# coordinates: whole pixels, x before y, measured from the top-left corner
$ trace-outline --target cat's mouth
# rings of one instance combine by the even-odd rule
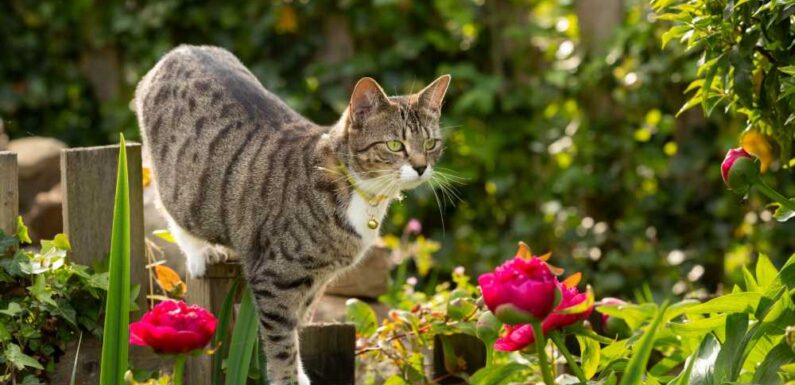
[[[433,171],[432,166],[423,167],[420,171],[407,165],[405,165],[400,168],[399,176],[398,178],[400,182],[400,190],[404,191],[413,189],[419,186],[423,183],[431,179]]]

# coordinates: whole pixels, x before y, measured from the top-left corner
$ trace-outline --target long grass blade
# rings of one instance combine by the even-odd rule
[[[659,308],[656,316],[649,326],[647,330],[640,340],[633,346],[633,352],[623,376],[619,385],[640,385],[644,376],[648,361],[650,357],[656,340],[656,336],[667,307],[667,302]]]
[[[125,383],[123,377],[128,365],[129,313],[130,305],[130,214],[128,174],[125,141],[122,135],[120,145],[111,242],[109,262],[109,282],[105,316],[100,374],[100,385],[117,385]]]
[[[76,383],[77,364],[79,360],[79,357],[82,340],[83,332],[82,334],[82,330],[79,335],[78,343],[76,349],[74,362],[70,379],[70,385],[75,385]]]
[[[212,345],[217,347],[220,342],[221,345],[213,356],[213,367],[211,377],[211,381],[212,385],[222,385],[223,373],[222,367],[223,365],[223,360],[227,355],[229,351],[230,339],[228,330],[233,310],[235,297],[238,291],[239,286],[241,282],[240,279],[236,279],[233,283],[230,289],[226,295],[219,314],[217,328],[213,340]]]
[[[245,385],[246,383],[252,358],[256,353],[254,349],[255,342],[257,338],[258,327],[257,316],[250,288],[246,287],[241,302],[238,317],[233,330],[227,361],[227,373],[225,385]]]

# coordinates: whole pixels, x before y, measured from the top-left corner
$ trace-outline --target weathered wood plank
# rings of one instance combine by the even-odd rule
[[[355,381],[355,327],[351,324],[316,324],[305,326],[300,334],[300,351],[304,370],[309,377],[312,384],[337,385],[353,385]]]
[[[456,356],[463,359],[464,367],[464,371],[470,375],[485,366],[486,362],[486,348],[483,342],[476,337],[464,334],[455,334],[451,335],[436,335],[434,339],[433,360],[433,379],[443,379],[436,382],[439,384],[452,385],[467,384],[464,380],[450,375],[444,364],[443,341],[449,344]]]
[[[18,190],[18,175],[17,154],[3,151],[0,154],[0,230],[7,234],[15,234],[18,214],[19,199]]]
[[[241,275],[239,264],[231,262],[207,265],[207,270],[204,277],[198,278],[186,277],[186,283],[187,287],[186,302],[193,305],[199,305],[209,310],[215,315],[219,315],[226,295],[231,288],[233,281]],[[190,358],[186,364],[185,384],[209,385],[212,372],[212,357],[205,355]]]
[[[68,236],[72,247],[69,258],[74,262],[86,265],[106,259],[109,253],[115,193],[119,145],[66,149],[61,152],[61,181],[63,189],[63,209],[64,231]],[[137,299],[139,310],[130,314],[131,321],[138,320],[147,309],[146,292],[148,281],[146,265],[143,219],[143,193],[140,143],[127,143],[127,152],[130,195],[131,253],[131,283],[140,285],[141,291]],[[100,356],[99,343],[85,335],[80,353],[79,368],[86,368],[78,371],[78,383],[97,384],[98,369],[92,372],[89,368],[98,368]],[[131,347],[130,358],[134,367],[144,369],[156,369],[167,364],[149,349],[141,347]],[[67,360],[61,361],[57,370],[57,378],[68,378],[72,364]],[[74,344],[65,357],[73,356]]]

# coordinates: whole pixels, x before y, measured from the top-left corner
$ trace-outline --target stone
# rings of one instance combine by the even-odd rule
[[[343,273],[332,282],[326,290],[326,294],[348,297],[376,299],[381,295],[386,293],[388,289],[389,277],[389,273],[391,268],[390,253],[389,249],[375,246],[370,249],[365,257],[358,265]]]
[[[57,139],[44,137],[27,137],[11,140],[8,144],[8,150],[18,154],[20,213],[26,213],[31,209],[38,193],[52,190],[54,186],[60,182],[60,158],[61,150],[66,148],[65,144]]]
[[[22,214],[24,221],[28,227],[31,238],[35,243],[42,239],[52,239],[58,234],[63,232],[63,219],[62,206],[63,198],[61,184],[59,183],[49,191],[41,192],[36,195],[32,207],[26,212]]]

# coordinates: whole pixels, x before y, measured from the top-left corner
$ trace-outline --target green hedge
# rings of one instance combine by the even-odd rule
[[[128,106],[136,81],[170,48],[180,43],[221,45],[235,52],[268,87],[301,112],[321,123],[332,123],[345,104],[354,81],[364,75],[376,77],[389,93],[415,90],[441,73],[452,73],[453,81],[444,110],[448,149],[443,166],[468,180],[458,189],[462,199],[439,209],[430,190],[420,190],[393,210],[387,231],[398,231],[410,216],[422,219],[427,233],[444,245],[437,256],[441,274],[459,264],[481,272],[514,253],[517,241],[524,240],[537,251],[553,250],[556,262],[583,271],[599,295],[631,292],[645,282],[656,290],[682,281],[679,287],[715,287],[758,250],[780,257],[795,246],[791,225],[772,226],[761,201],[742,202],[723,188],[718,165],[727,148],[736,146],[741,124],[716,110],[707,121],[697,109],[674,117],[686,100],[683,91],[696,75],[697,55],[685,53],[675,40],[662,50],[660,37],[671,25],[657,20],[646,1],[626,0],[621,23],[606,42],[580,33],[573,2],[545,0],[492,2],[455,0],[301,1],[283,2],[212,1],[204,4],[177,0],[104,2],[86,0],[29,2],[10,0],[0,4],[0,43],[5,53],[0,68],[0,114],[13,138],[32,134],[55,135],[75,146],[111,142],[122,129],[129,138],[137,138],[137,127]],[[707,271],[693,284],[685,276],[698,264]],[[683,250],[686,259],[679,265],[678,252],[667,258],[672,250]]]

